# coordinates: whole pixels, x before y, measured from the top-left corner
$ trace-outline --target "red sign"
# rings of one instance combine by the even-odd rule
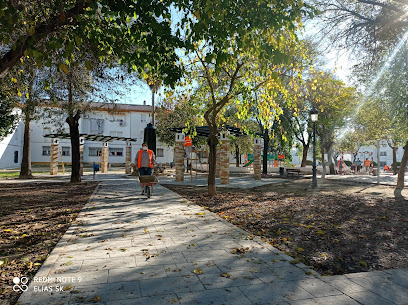
[[[285,155],[280,155],[282,154],[278,155],[278,159],[280,160],[284,160],[285,159]]]

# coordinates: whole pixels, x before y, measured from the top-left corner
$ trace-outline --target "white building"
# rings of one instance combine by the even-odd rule
[[[124,104],[106,105],[102,106],[95,103],[91,105],[94,110],[82,114],[79,123],[79,128],[80,134],[110,136],[130,138],[138,140],[132,143],[132,162],[133,162],[137,152],[142,146],[144,135],[144,129],[151,120],[152,107],[148,105],[136,105]],[[31,158],[32,164],[49,164],[50,160],[51,146],[51,139],[43,136],[48,134],[65,133],[69,134],[69,126],[65,121],[66,115],[60,113],[52,115],[52,121],[44,118],[31,122]],[[0,142],[0,169],[16,168],[20,167],[22,156],[24,128],[24,121],[21,121],[13,133]],[[125,165],[126,141],[113,141],[109,143],[109,150],[108,163],[112,165]],[[101,142],[85,140],[84,149],[84,163],[88,163],[99,162],[98,152],[101,151],[102,146]],[[156,147],[156,163],[169,163],[173,161],[173,148],[170,148],[159,142]],[[67,164],[71,164],[71,147],[69,139],[60,139],[59,144],[60,151],[59,156],[59,160]]]
[[[386,165],[390,166],[393,162],[393,154],[392,150],[389,146],[385,140],[380,141],[380,147],[379,151],[380,155],[380,166],[381,168]],[[359,158],[362,162],[367,158],[371,161],[373,157],[374,162],[377,162],[377,147],[373,145],[374,146],[363,146],[359,148],[355,161]],[[292,164],[300,164],[301,160],[297,153],[297,149],[293,147],[292,152]],[[396,154],[397,162],[401,161],[403,154],[403,147],[399,147]],[[307,156],[307,160],[313,160],[313,146],[311,145],[308,152]],[[345,153],[343,156],[344,160],[353,161],[353,156],[349,153]],[[325,155],[325,159],[327,162],[327,155]],[[340,155],[338,159],[342,156]]]

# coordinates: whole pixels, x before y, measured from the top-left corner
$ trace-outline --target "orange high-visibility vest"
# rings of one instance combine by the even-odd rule
[[[187,135],[185,138],[185,142],[184,147],[188,146],[192,146],[192,141]]]
[[[153,151],[149,149],[146,151],[148,151],[149,157],[149,166],[150,168],[154,168],[153,159]],[[141,159],[143,151],[143,150],[142,148],[139,152],[138,157],[138,168],[142,167],[141,166]]]
[[[371,161],[370,160],[366,160],[365,159],[364,164],[366,167],[370,167],[371,163]]]

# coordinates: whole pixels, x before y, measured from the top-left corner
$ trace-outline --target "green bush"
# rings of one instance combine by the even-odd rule
[[[313,161],[309,160],[306,160],[306,165],[309,166],[313,166]]]
[[[400,162],[398,160],[397,162],[397,167],[401,166],[400,165]],[[393,162],[391,165],[391,168],[393,168]]]

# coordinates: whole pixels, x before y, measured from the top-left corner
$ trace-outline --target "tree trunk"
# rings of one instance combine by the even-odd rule
[[[263,156],[263,168],[262,173],[263,175],[267,175],[268,160],[267,159],[268,155],[269,139],[268,131],[266,131],[266,136],[264,136]]]
[[[208,138],[209,152],[209,163],[208,184],[208,195],[213,197],[216,193],[216,185],[215,181],[216,175],[216,166],[217,162],[216,155],[217,151],[218,139],[216,135],[214,134],[210,134]]]
[[[68,100],[70,107],[68,118],[65,120],[68,124],[70,129],[70,133],[72,154],[71,160],[72,166],[71,178],[70,183],[81,183],[80,162],[80,147],[79,140],[80,136],[79,129],[79,120],[81,112],[77,109],[75,116],[74,113],[73,98],[72,77],[70,72],[68,75]]]
[[[80,111],[76,111],[78,112],[74,116],[70,114],[66,121],[69,125],[70,129],[71,144],[72,152],[72,160],[71,158],[72,166],[71,179],[71,183],[77,183],[81,182],[80,165],[80,144],[79,137],[80,139],[79,127],[79,123]]]
[[[400,167],[398,172],[397,183],[396,190],[395,188],[394,195],[397,197],[402,197],[401,193],[404,186],[405,171],[408,161],[408,141],[407,141],[404,147],[404,151],[403,156],[401,160]]]
[[[321,151],[322,159],[322,174],[321,179],[325,179],[326,172],[325,161],[324,155],[325,151],[324,148],[324,144],[322,144],[321,147],[322,153]]]
[[[27,112],[25,115],[24,136],[23,149],[23,153],[20,172],[19,178],[24,179],[33,178],[31,167],[31,144],[30,137],[31,139],[30,130],[31,117]]]
[[[308,151],[309,147],[309,143],[307,144],[303,144],[303,151],[302,156],[301,167],[305,167],[306,166],[307,156]]]
[[[235,151],[236,163],[236,167],[239,167],[240,165],[240,154],[239,147],[237,143],[235,143]]]
[[[396,155],[397,153],[398,147],[394,146],[393,148],[392,146],[393,160],[393,164],[392,166],[393,170],[393,174],[396,175],[398,171],[397,166],[397,159]]]
[[[328,155],[329,169],[329,173],[330,175],[334,175],[335,173],[334,163],[334,159],[332,154],[332,150],[330,150],[332,149],[328,150]]]

